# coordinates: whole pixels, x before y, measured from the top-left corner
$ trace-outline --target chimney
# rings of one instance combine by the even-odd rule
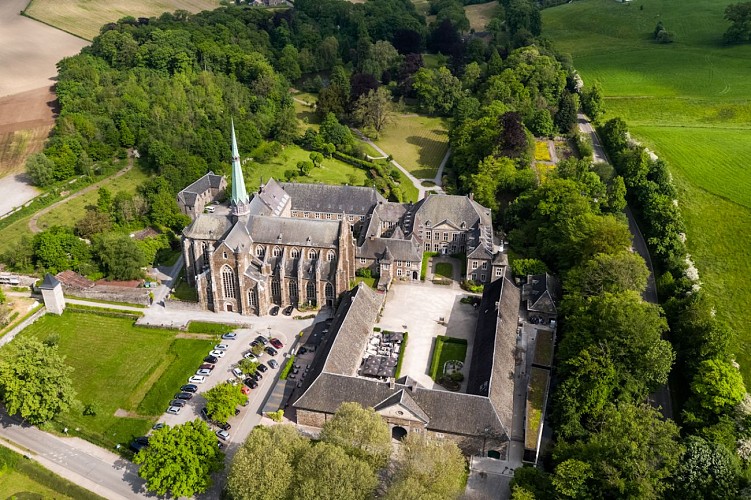
[[[395,389],[395,379],[393,378],[389,378],[389,388],[391,389]]]
[[[469,193],[469,198],[470,200],[474,200],[474,193],[472,192]]]

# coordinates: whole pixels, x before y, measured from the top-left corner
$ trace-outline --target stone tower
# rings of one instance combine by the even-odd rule
[[[47,312],[58,315],[62,314],[65,308],[65,301],[61,283],[54,277],[51,274],[47,273],[40,287]]]
[[[231,204],[231,213],[235,218],[249,214],[249,199],[246,188],[238,150],[233,119],[232,122],[231,138],[232,158],[232,181]]]

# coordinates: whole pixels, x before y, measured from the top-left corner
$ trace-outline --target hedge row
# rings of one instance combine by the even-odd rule
[[[398,357],[394,378],[397,379],[400,377],[402,365],[404,354],[406,350],[408,338],[408,332],[404,332],[402,342],[400,346],[400,351]]]
[[[295,358],[293,354],[288,360],[282,370],[280,374],[280,380],[286,380],[294,364]]]

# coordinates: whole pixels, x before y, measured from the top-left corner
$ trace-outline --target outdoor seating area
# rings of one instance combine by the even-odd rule
[[[360,376],[383,379],[394,377],[396,370],[401,349],[404,338],[404,334],[399,332],[379,331],[375,331],[368,342],[359,372]]]

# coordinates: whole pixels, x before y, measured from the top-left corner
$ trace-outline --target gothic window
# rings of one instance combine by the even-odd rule
[[[326,283],[325,290],[325,297],[328,299],[334,298],[334,289],[332,284],[330,283]]]
[[[250,306],[254,308],[257,307],[257,300],[256,296],[255,289],[251,289],[248,293],[248,302]]]
[[[311,305],[316,305],[316,286],[315,281],[312,280],[307,283],[306,289],[306,298],[307,302]]]
[[[282,252],[281,248],[275,246],[272,253],[274,257],[278,257],[280,256]]]
[[[224,298],[236,298],[236,291],[234,271],[230,267],[225,265],[222,269],[221,273],[224,296]]]
[[[275,278],[272,280],[271,285],[272,297],[272,301],[277,304],[281,304],[281,285],[279,280]]]
[[[291,304],[298,304],[299,301],[298,284],[296,280],[291,280],[289,283],[289,296]]]
[[[317,255],[315,250],[314,249],[310,249],[308,253],[308,257],[311,261],[312,260],[316,259]]]
[[[256,248],[256,256],[259,257],[263,257],[265,252],[265,250],[263,246],[262,245],[258,245]]]
[[[226,252],[227,251],[223,252],[223,258],[226,259],[227,259],[228,256]]]
[[[290,257],[293,259],[295,259],[299,257],[299,251],[297,248],[293,248],[290,252]]]
[[[332,261],[335,259],[335,254],[333,251],[329,251],[327,255],[327,261],[331,262]]]

